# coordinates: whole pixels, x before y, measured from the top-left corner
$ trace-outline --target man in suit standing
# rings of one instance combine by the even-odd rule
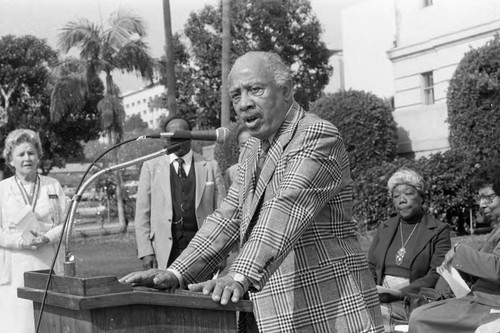
[[[119,280],[125,283],[136,283],[171,288],[186,285],[191,291],[201,291],[223,305],[230,301],[237,302],[247,293],[254,306],[254,312],[259,332],[383,332],[382,319],[374,282],[356,236],[356,224],[352,219],[352,183],[347,155],[342,138],[334,125],[305,111],[294,101],[291,70],[275,53],[250,52],[237,59],[229,75],[229,92],[235,110],[253,137],[248,140],[240,155],[238,181],[233,183],[226,198],[218,209],[209,216],[188,247],[166,271],[152,270],[132,273]],[[227,275],[210,281],[208,273],[237,241],[240,245],[240,252],[232,264]]]
[[[145,162],[142,167],[139,181],[136,206],[135,225],[138,255],[145,269],[154,268],[165,268],[172,263],[185,248],[201,225],[205,218],[215,210],[226,194],[225,186],[216,160],[208,161],[191,150],[191,141],[186,141],[173,153]],[[180,130],[192,130],[187,120],[177,115],[173,115],[166,119],[164,126],[165,132],[174,132]],[[167,138],[167,144],[173,143]]]

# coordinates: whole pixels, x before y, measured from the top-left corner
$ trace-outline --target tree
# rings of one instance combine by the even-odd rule
[[[498,155],[500,151],[500,130],[496,124],[500,123],[500,38],[497,34],[493,39],[483,46],[476,49],[472,49],[466,53],[458,65],[450,82],[447,96],[448,114],[448,120],[450,128],[450,145],[452,149],[460,149],[475,155],[478,160],[485,157],[491,159],[493,155]]]
[[[118,11],[110,16],[108,28],[82,18],[76,21],[67,23],[61,30],[59,37],[59,45],[63,52],[67,52],[74,47],[80,49],[80,59],[86,62],[87,81],[104,71],[106,83],[106,94],[97,106],[101,116],[103,129],[112,143],[117,144],[121,142],[123,133],[124,110],[115,87],[112,76],[112,71],[119,70],[130,72],[138,72],[143,78],[152,79],[154,62],[149,53],[149,49],[144,41],[146,33],[144,25],[141,19],[131,14]],[[122,231],[126,230],[125,219],[121,197],[121,174],[116,172],[116,192],[119,221],[122,226]],[[118,160],[117,152],[115,151],[114,160]]]
[[[4,125],[9,121],[9,116],[13,111],[10,106],[15,108],[32,107],[36,105],[39,99],[45,92],[45,87],[49,74],[49,67],[53,65],[57,62],[57,54],[45,41],[30,35],[18,37],[11,35],[1,37],[0,42],[1,51],[0,56],[0,89],[2,100],[1,118],[0,125]]]
[[[140,115],[141,114],[133,114],[125,120],[124,127],[123,127],[125,132],[128,133],[126,132],[137,134],[135,133],[140,133],[148,128],[148,124],[144,121],[142,119]]]
[[[392,114],[392,108],[388,102],[370,93],[362,91],[349,90],[327,95],[317,100],[311,107],[311,111],[328,120],[337,126],[344,140],[354,177],[373,165],[386,161],[391,161],[396,157],[397,141],[397,127]]]
[[[0,99],[4,113],[2,117],[4,121],[0,126],[0,143],[2,147],[7,133],[16,128],[28,128],[37,131],[40,135],[44,152],[41,165],[42,173],[47,174],[53,166],[63,166],[66,161],[84,156],[81,142],[96,138],[98,134],[98,123],[99,119],[92,110],[92,106],[97,104],[96,99],[102,91],[102,85],[92,84],[92,93],[89,99],[85,100],[85,106],[71,115],[55,123],[51,122],[50,108],[50,96],[56,89],[55,84],[56,78],[53,74],[52,69],[59,61],[56,52],[42,39],[30,35],[17,37],[10,35],[0,38],[0,88],[2,92]]]
[[[231,31],[231,62],[244,53],[251,50],[270,51],[278,53],[295,70],[295,99],[307,109],[310,102],[317,99],[328,82],[332,69],[328,64],[330,54],[325,44],[320,40],[321,28],[320,23],[312,12],[309,0],[259,0],[250,2],[241,0],[231,1],[230,13]],[[192,96],[194,103],[186,112],[196,115],[197,126],[201,128],[211,128],[220,126],[221,95],[220,97],[222,71],[221,64],[222,40],[222,7],[206,6],[200,11],[191,13],[184,30],[185,36],[189,39],[190,51],[190,65],[187,69],[192,85],[185,90],[178,86],[179,95]],[[231,118],[234,122],[234,110]]]

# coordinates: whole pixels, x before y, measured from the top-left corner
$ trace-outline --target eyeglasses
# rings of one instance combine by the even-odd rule
[[[479,204],[483,201],[487,204],[491,204],[497,195],[494,192],[493,194],[485,195],[474,195],[474,199],[477,204]]]

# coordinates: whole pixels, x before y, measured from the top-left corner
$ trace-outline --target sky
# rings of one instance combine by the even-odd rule
[[[58,30],[66,24],[79,18],[85,18],[97,23],[101,22],[105,23],[111,13],[119,9],[128,10],[143,18],[146,23],[148,34],[147,41],[154,57],[160,57],[163,53],[165,42],[163,20],[163,0],[20,0],[0,0],[0,37],[7,34],[20,35],[30,34],[46,39],[49,45],[57,50],[57,40]],[[341,28],[341,9],[366,0],[310,0],[311,5],[323,28],[322,40],[332,49],[342,49]],[[171,19],[173,32],[182,30],[191,12],[200,10],[206,5],[217,5],[220,0],[170,0]],[[141,88],[144,83],[132,75],[114,75],[116,82],[124,92]]]

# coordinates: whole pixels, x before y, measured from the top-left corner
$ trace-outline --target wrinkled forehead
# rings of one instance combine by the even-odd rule
[[[239,88],[259,83],[267,83],[273,81],[273,76],[269,72],[267,67],[263,59],[249,56],[235,63],[229,75],[228,80],[228,84],[230,88]]]

